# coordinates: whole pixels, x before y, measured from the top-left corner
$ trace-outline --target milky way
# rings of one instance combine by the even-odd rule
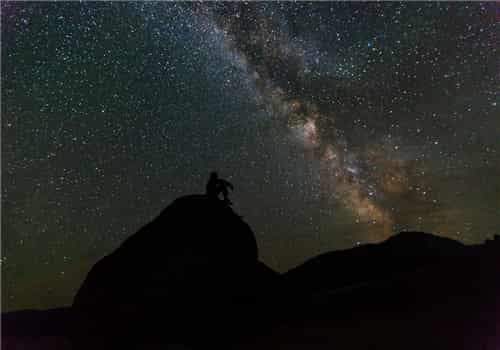
[[[333,88],[319,92],[319,98],[328,101],[318,104],[318,91],[311,93],[308,90],[318,76],[311,71],[315,68],[307,60],[307,49],[302,45],[312,45],[303,39],[293,40],[285,22],[283,26],[283,7],[266,4],[250,6],[238,4],[224,5],[214,11],[217,24],[224,33],[228,49],[236,52],[239,60],[244,62],[245,69],[253,81],[259,94],[258,99],[268,111],[269,115],[285,124],[307,153],[311,153],[319,163],[321,194],[329,200],[339,200],[355,213],[357,222],[369,222],[382,225],[382,236],[370,237],[379,239],[386,238],[394,231],[394,222],[392,210],[381,204],[379,198],[392,195],[407,196],[415,189],[423,189],[424,185],[416,183],[408,177],[417,170],[413,162],[408,162],[397,151],[397,146],[383,148],[377,143],[365,145],[362,150],[352,150],[350,145],[342,135],[342,130],[336,127],[336,112],[346,104],[333,100],[338,95],[350,95],[355,76],[340,77],[334,73],[322,77],[324,84]],[[316,47],[308,47],[315,52],[316,58],[313,65],[321,66],[322,51]],[[363,98],[364,91],[360,91],[358,98]],[[380,113],[385,113],[383,104]],[[273,16],[268,15],[271,10]]]
[[[424,230],[472,244],[492,237],[500,224],[500,142],[498,21],[499,9],[497,3],[414,3],[284,2],[228,3],[108,2],[2,2],[2,271],[4,275],[2,302],[6,310],[67,305],[90,267],[157,214],[178,196],[202,192],[210,170],[216,170],[236,185],[232,198],[235,210],[246,219],[256,234],[261,260],[282,272],[316,254],[384,239],[401,230]]]

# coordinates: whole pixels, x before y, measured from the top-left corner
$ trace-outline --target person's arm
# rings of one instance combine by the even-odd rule
[[[233,191],[234,190],[234,186],[229,181],[225,180],[221,180],[222,183]]]

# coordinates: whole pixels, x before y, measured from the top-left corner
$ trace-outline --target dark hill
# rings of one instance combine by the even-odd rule
[[[363,245],[347,250],[330,252],[313,258],[301,265],[287,272],[284,276],[286,283],[290,289],[304,293],[309,294],[323,290],[335,290],[367,283],[371,281],[383,281],[416,271],[426,267],[440,265],[449,263],[456,259],[464,258],[473,253],[473,249],[465,246],[459,242],[446,238],[419,232],[402,232],[381,243]]]
[[[259,340],[256,349],[271,349],[270,344],[300,344],[296,349],[329,349],[333,346],[342,349],[473,349],[497,350],[500,342],[500,305],[498,297],[500,293],[500,239],[496,239],[477,246],[465,246],[455,241],[424,233],[411,232],[399,234],[379,244],[367,245],[343,251],[327,253],[312,259],[283,275],[287,290],[293,291],[289,296],[288,304],[293,305],[294,313],[288,315],[288,322],[274,329],[273,335]]]
[[[67,335],[70,331],[71,315],[69,308],[57,308],[46,310],[26,310],[2,313],[1,324],[2,331],[1,348],[3,350],[32,349],[49,350],[62,350],[71,349],[70,343]]]
[[[203,195],[194,195],[177,199],[154,220],[128,239],[115,251],[98,262],[92,269],[74,299],[73,309],[76,322],[73,340],[81,349],[100,344],[125,348],[146,340],[177,343],[206,344],[226,342],[241,329],[250,329],[257,314],[269,309],[260,309],[260,306],[268,303],[267,297],[271,295],[270,290],[278,275],[259,261],[255,237],[249,226],[223,201]]]
[[[254,236],[248,225],[225,204],[200,196],[189,196],[177,200],[156,219],[127,240],[114,252],[95,265],[77,295],[71,313],[66,309],[31,312],[16,312],[2,315],[3,349],[113,349],[203,349],[210,348],[259,349],[432,349],[497,350],[500,343],[500,239],[475,246],[467,246],[455,241],[425,233],[407,232],[396,235],[384,242],[323,254],[280,276],[259,262]],[[67,329],[71,329],[72,348],[66,339]]]

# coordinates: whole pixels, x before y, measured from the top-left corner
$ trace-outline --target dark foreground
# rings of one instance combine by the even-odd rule
[[[399,234],[384,242],[321,255],[282,275],[273,271],[259,261],[256,242],[250,227],[224,203],[200,195],[180,198],[162,212],[159,217],[124,242],[120,248],[103,259],[94,266],[75,297],[73,307],[41,311],[21,311],[2,314],[2,349],[313,349],[445,349],[500,350],[500,238],[477,246],[465,246],[458,242],[429,234],[409,232]]]

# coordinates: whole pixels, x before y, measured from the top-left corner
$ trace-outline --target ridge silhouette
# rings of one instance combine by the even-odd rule
[[[228,185],[213,172],[206,186],[206,193],[184,196],[173,201],[153,220],[124,241],[117,249],[97,262],[90,271],[77,292],[72,307],[41,311],[29,310],[2,314],[2,349],[271,349],[279,348],[309,349],[435,349],[496,350],[499,343],[500,247],[499,237],[476,246],[467,246],[454,240],[422,232],[402,232],[380,243],[363,245],[350,249],[323,253],[280,275],[260,261],[256,238],[251,228],[231,207],[222,188]]]

